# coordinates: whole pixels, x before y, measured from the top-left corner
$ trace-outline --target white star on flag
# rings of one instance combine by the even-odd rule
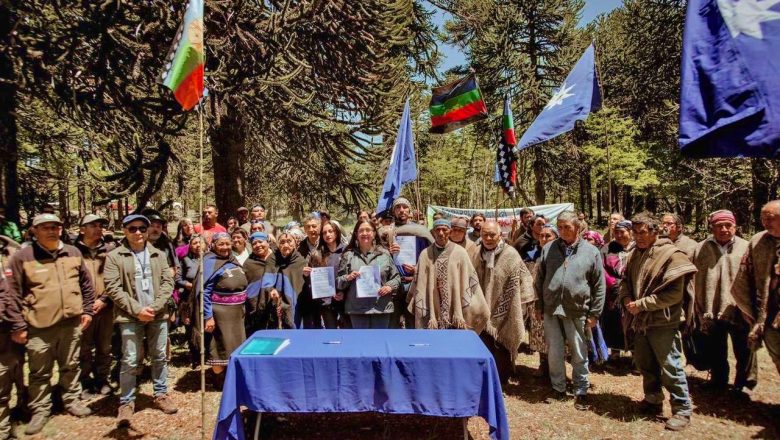
[[[564,99],[575,95],[571,93],[568,93],[576,84],[567,87],[565,80],[562,85],[551,98],[545,107],[545,111],[546,110],[555,106],[556,105],[562,105]]]
[[[734,0],[717,0],[718,7],[723,18],[731,34],[734,38],[742,34],[758,39],[763,39],[763,33],[761,27],[761,23],[780,19],[780,12],[769,9],[780,3],[780,0],[740,0],[735,2]]]

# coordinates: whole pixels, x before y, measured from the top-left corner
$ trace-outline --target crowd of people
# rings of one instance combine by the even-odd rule
[[[150,363],[155,406],[168,415],[178,411],[169,395],[168,376],[172,330],[182,326],[194,369],[203,353],[209,366],[209,382],[220,388],[231,353],[257,330],[282,328],[329,329],[461,329],[477,333],[493,356],[503,385],[515,374],[516,357],[522,350],[539,353],[538,375],[549,378],[552,390],[548,403],[573,398],[576,409],[588,410],[589,370],[629,354],[642,378],[644,397],[638,408],[650,416],[660,416],[666,388],[674,415],[664,423],[672,431],[689,426],[692,408],[682,354],[698,368],[711,370],[710,389],[729,390],[728,338],[737,361],[733,393],[757,386],[756,350],[764,344],[780,373],[780,201],[769,202],[760,213],[765,230],[746,240],[738,236],[735,215],[726,209],[713,212],[708,219],[710,236],[699,243],[683,234],[684,221],[677,214],[638,214],[629,220],[613,213],[606,236],[588,228],[583,216],[567,210],[552,221],[526,208],[509,234],[479,213],[470,218],[436,216],[428,227],[415,217],[410,201],[399,197],[382,216],[361,210],[351,234],[324,209],[278,228],[266,219],[263,205],[240,209],[221,226],[216,206],[206,205],[199,223],[182,218],[172,239],[168,234],[168,222],[158,211],[147,209],[122,219],[122,240],[113,240],[106,219],[90,213],[80,220],[78,237],[69,237],[57,215],[48,212],[34,217],[24,242],[17,226],[1,217],[2,275],[0,282],[0,440],[11,436],[9,401],[13,387],[32,415],[25,434],[40,433],[52,414],[51,383],[55,361],[65,411],[81,418],[91,414],[85,402],[93,396],[113,394],[112,365],[118,358],[119,426],[129,426],[135,410],[137,379],[147,359]],[[313,298],[312,269],[332,267],[336,278],[332,297]],[[374,296],[359,295],[358,282],[370,265],[380,282]],[[565,362],[572,364],[572,389],[568,392]],[[21,365],[30,366],[26,386]],[[414,261],[408,260],[409,246],[413,246]]]

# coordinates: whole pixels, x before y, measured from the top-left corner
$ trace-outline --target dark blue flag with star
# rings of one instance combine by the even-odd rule
[[[518,143],[515,152],[536,144],[549,140],[574,128],[576,120],[585,120],[590,112],[598,110],[601,105],[601,97],[595,65],[595,47],[591,44],[573,68],[560,87],[553,95],[543,110],[525,132]]]
[[[780,152],[780,54],[780,0],[689,0],[683,41],[681,81],[679,143],[683,155],[690,157],[757,157],[776,158]]]
[[[398,133],[385,180],[382,190],[380,194],[376,212],[379,213],[391,208],[393,202],[400,194],[403,185],[416,179],[417,173],[412,124],[411,122],[409,100],[407,99],[399,127]]]

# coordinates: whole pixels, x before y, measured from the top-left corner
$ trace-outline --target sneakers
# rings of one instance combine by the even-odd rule
[[[552,391],[553,394],[545,399],[545,403],[548,404],[552,404],[556,402],[560,402],[568,400],[569,396],[566,392],[562,392],[555,390]]]
[[[680,431],[686,428],[690,423],[690,417],[682,415],[676,414],[670,418],[666,421],[665,426],[666,430],[676,431]]]
[[[130,425],[130,421],[134,413],[134,404],[132,401],[131,403],[120,405],[118,410],[117,423],[120,428],[124,427],[128,427]]]
[[[39,433],[45,426],[49,419],[49,415],[43,414],[38,413],[33,415],[31,421],[27,426],[25,430],[25,435],[33,435]]]
[[[583,411],[589,410],[591,406],[587,395],[576,395],[575,398],[574,406],[576,410]]]
[[[175,405],[170,397],[166,394],[163,394],[155,397],[154,401],[156,405],[163,413],[168,414],[174,414],[179,410]]]
[[[93,413],[92,412],[91,409],[86,406],[82,404],[77,402],[70,405],[66,408],[67,412],[72,415],[78,417],[85,417]]]

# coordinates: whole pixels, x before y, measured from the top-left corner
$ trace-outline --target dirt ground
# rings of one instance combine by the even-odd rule
[[[551,391],[545,380],[531,375],[537,364],[537,356],[519,355],[517,374],[504,391],[511,436],[516,439],[682,438],[722,439],[737,438],[780,438],[780,377],[763,348],[759,353],[759,384],[755,390],[741,397],[730,394],[721,395],[705,391],[702,386],[707,380],[706,374],[689,368],[689,382],[695,410],[691,426],[680,434],[664,431],[662,422],[642,419],[633,407],[642,397],[641,377],[631,374],[628,364],[591,373],[592,410],[575,411],[572,401],[549,404],[543,403]],[[84,419],[56,413],[40,435],[29,437],[23,435],[24,421],[16,422],[16,434],[21,439],[151,439],[192,440],[201,439],[199,372],[189,368],[185,349],[176,349],[170,370],[171,395],[181,410],[175,415],[166,415],[153,408],[151,397],[151,383],[148,378],[142,383],[131,428],[116,429],[115,418],[118,402],[115,396],[93,399],[88,404],[96,414]],[[365,414],[288,414],[264,416],[261,430],[265,438],[280,439],[462,439],[461,420],[416,416],[391,416],[369,413]],[[211,438],[221,394],[209,386],[206,395],[206,437]],[[488,439],[487,424],[480,418],[473,417],[468,422],[469,435],[475,439]],[[665,406],[665,417],[670,415],[668,402]]]

